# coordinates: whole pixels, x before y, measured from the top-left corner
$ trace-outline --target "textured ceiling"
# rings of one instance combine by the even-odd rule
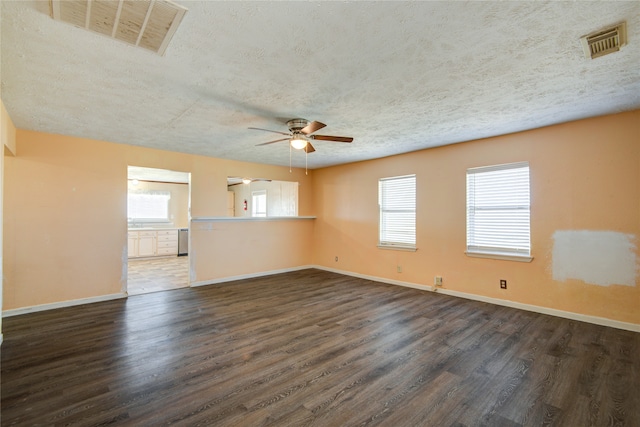
[[[176,1],[189,9],[163,57],[50,18],[48,1],[1,1],[1,97],[16,126],[20,128],[238,160],[281,165],[290,163],[287,142],[258,147],[254,145],[278,138],[275,134],[246,129],[251,126],[286,131],[285,120],[298,117],[325,122],[328,126],[319,133],[355,137],[353,144],[313,141],[317,151],[308,156],[309,168],[340,164],[539,127],[594,116],[640,108],[640,2],[242,2]],[[627,20],[628,44],[619,52],[593,60],[584,58],[579,37],[623,20]],[[294,151],[294,166],[305,166],[304,152]]]

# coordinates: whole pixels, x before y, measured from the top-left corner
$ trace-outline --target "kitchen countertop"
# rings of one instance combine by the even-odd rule
[[[170,227],[140,227],[128,228],[128,231],[150,231],[169,230],[177,230],[181,228],[173,226],[172,226]]]

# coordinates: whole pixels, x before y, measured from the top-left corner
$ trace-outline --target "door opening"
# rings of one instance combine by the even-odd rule
[[[190,205],[190,173],[144,167],[128,166],[128,175],[127,229],[128,228],[127,274],[126,293],[133,295],[189,287],[189,275],[188,236]]]

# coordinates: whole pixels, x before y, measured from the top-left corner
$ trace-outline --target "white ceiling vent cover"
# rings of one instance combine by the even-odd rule
[[[592,59],[612,53],[620,50],[620,48],[626,44],[626,22],[623,22],[613,27],[608,28],[582,37],[581,40],[585,56]]]
[[[52,19],[66,22],[152,51],[163,55],[172,37],[175,33],[187,9],[168,0],[78,0],[74,1],[62,0],[50,0]]]

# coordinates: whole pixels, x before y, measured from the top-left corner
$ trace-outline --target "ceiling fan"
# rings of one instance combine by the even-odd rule
[[[290,133],[283,132],[253,127],[248,128],[254,130],[260,130],[284,135],[287,137],[259,144],[256,146],[261,146],[289,140],[291,147],[304,150],[307,154],[316,151],[309,140],[318,140],[351,143],[354,138],[347,137],[320,135],[311,135],[315,132],[325,127],[326,125],[317,121],[310,122],[305,119],[298,118],[290,120],[286,123],[289,129]]]
[[[253,182],[269,182],[273,181],[270,179],[260,178],[238,177],[233,176],[229,176],[228,178],[227,176],[227,186],[231,186],[243,184],[249,184]]]

